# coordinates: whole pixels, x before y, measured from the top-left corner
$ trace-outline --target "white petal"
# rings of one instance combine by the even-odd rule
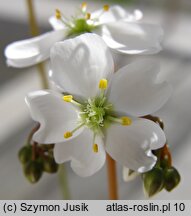
[[[98,86],[100,79],[105,78],[109,78],[109,75],[114,71],[113,61],[112,57],[108,48],[102,39],[98,35],[92,34],[84,34],[77,37],[73,39],[66,40],[63,42],[57,43],[51,50],[51,54],[52,72],[53,73],[49,74],[51,78],[56,84],[67,92],[76,95],[81,96],[85,98],[95,96],[98,91]]]
[[[50,23],[54,30],[58,30],[66,28],[65,27],[65,26],[62,21],[58,19],[54,16],[51,16],[49,19],[49,23]]]
[[[67,141],[64,137],[64,132],[73,130],[77,125],[77,120],[78,116],[77,112],[71,104],[63,101],[61,94],[48,90],[47,91],[41,90],[43,91],[30,92],[26,98],[26,102],[29,108],[32,118],[40,123],[40,129],[34,134],[33,139],[40,143],[53,143]],[[69,139],[72,139],[83,131],[80,129],[74,133],[74,135]]]
[[[64,37],[64,31],[62,30],[58,30],[60,31],[55,31],[49,32],[33,38],[20,41],[11,43],[11,44],[6,47],[5,51],[5,55],[7,59],[7,64],[11,66],[20,68],[25,67],[31,66],[43,61],[49,58],[50,53],[50,49],[54,44],[54,43],[59,41],[63,39]]]
[[[125,21],[132,22],[134,22],[142,19],[143,15],[143,13],[139,10],[138,9],[134,10],[135,11],[131,14],[130,12],[127,17],[127,18],[122,19]]]
[[[110,48],[114,49],[121,53],[128,54],[138,54],[142,53],[146,54],[150,54],[160,52],[161,48],[160,44],[163,33],[162,29],[158,26],[149,24],[137,23],[118,21],[120,22],[109,23],[106,25],[102,27],[101,34],[104,40]]]
[[[156,156],[154,156],[150,150],[160,148],[165,144],[166,140],[165,135],[161,128],[158,125],[151,121],[146,119],[134,119],[131,126],[124,126],[117,124],[112,124],[108,129],[106,133],[106,151],[118,162],[122,165],[128,167],[128,168],[138,172],[145,172],[151,169],[155,165],[156,161]]]
[[[117,20],[128,18],[129,14],[129,13],[125,12],[127,11],[125,10],[120,6],[116,5],[117,6],[113,6],[107,11],[103,12],[103,9],[98,10],[92,13],[91,14],[91,18],[94,19],[98,18],[98,23],[101,24],[113,22],[119,21]]]
[[[95,153],[93,152],[92,145],[93,139],[93,135],[91,131],[87,129],[85,129],[79,136],[70,141],[63,143],[58,143],[55,145],[54,152],[54,156],[57,163],[63,163],[67,161],[71,160],[71,166],[75,173],[76,173],[82,177],[85,177],[90,176],[97,172],[104,165],[106,156],[102,140],[99,138],[97,138],[96,142],[98,145],[99,152]]]
[[[128,113],[129,115],[136,116],[142,116],[147,115],[153,113],[161,108],[166,102],[170,96],[172,91],[171,86],[166,82],[157,82],[157,76],[159,72],[159,65],[154,61],[149,61],[143,60],[145,61],[138,61],[130,64],[122,68],[116,73],[113,76],[111,87],[110,91],[109,100],[113,104],[116,111]]]

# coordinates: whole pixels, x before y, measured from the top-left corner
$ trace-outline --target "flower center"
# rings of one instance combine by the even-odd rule
[[[88,13],[87,10],[87,5],[85,2],[81,4],[80,13],[78,16],[74,17],[70,20],[65,17],[64,16],[61,12],[60,10],[56,9],[56,12],[55,17],[59,20],[68,28],[67,37],[69,37],[79,35],[85,33],[89,33],[93,32],[94,29],[97,28],[97,22],[99,21],[99,17],[105,12],[109,10],[109,6],[104,4],[103,9],[97,17],[91,17],[91,13]]]
[[[100,94],[100,95],[94,98],[90,99],[87,100],[82,106],[80,114],[80,122],[81,122],[89,128],[96,134],[102,134],[102,131],[108,122],[108,116],[110,116],[112,112],[112,104],[109,103],[103,93]]]
[[[85,33],[91,33],[96,27],[92,24],[88,24],[87,20],[82,18],[78,18],[80,19],[75,19],[73,22],[73,26],[69,29],[68,34],[67,36],[69,37],[70,36],[79,35]]]
[[[78,125],[74,130],[65,132],[64,137],[67,138],[71,137],[75,131],[84,126],[85,126],[92,130],[94,135],[93,140],[93,150],[94,152],[98,152],[98,146],[99,145],[95,144],[95,139],[97,135],[104,137],[103,136],[103,130],[107,127],[113,122],[118,123],[124,126],[130,125],[131,124],[131,120],[130,118],[126,116],[122,117],[119,118],[114,115],[113,108],[113,104],[109,103],[105,94],[105,90],[107,89],[107,81],[106,79],[102,79],[99,84],[100,94],[93,98],[90,98],[82,103],[80,103],[74,100],[72,95],[67,95],[63,96],[63,100],[66,102],[70,102],[76,106],[80,108],[79,114]]]

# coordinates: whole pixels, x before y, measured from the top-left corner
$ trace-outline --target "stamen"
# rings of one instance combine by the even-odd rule
[[[84,123],[81,124],[71,131],[72,133],[72,134],[76,132],[78,130],[83,126],[86,124]]]
[[[91,19],[91,14],[90,13],[86,13],[85,19],[87,20]]]
[[[73,98],[73,96],[71,95],[65,95],[64,97],[63,95],[63,100],[66,102],[71,102]]]
[[[98,21],[101,16],[106,12],[109,11],[109,7],[110,9],[109,5],[105,5],[103,6],[103,10],[101,10],[100,14],[95,18],[93,19],[96,21]]]
[[[81,107],[82,105],[78,102],[74,100],[73,101],[73,96],[71,95],[66,95],[62,97],[65,102],[70,102],[75,105]]]
[[[94,153],[98,153],[99,149],[97,144],[95,142],[96,137],[96,133],[94,133],[93,140],[93,144],[92,148]]]
[[[69,131],[68,131],[64,134],[64,138],[67,138],[65,139],[72,137],[73,133]]]
[[[98,153],[99,149],[97,144],[93,144],[93,149],[94,153]]]
[[[106,89],[108,85],[108,81],[105,79],[101,79],[99,83],[99,88],[103,90],[105,90]]]
[[[114,122],[119,123],[124,126],[128,126],[132,124],[132,120],[128,117],[126,116],[119,118],[111,116],[109,116],[108,119]]]
[[[56,18],[69,28],[71,28],[71,24],[70,24],[68,19],[63,15],[59,9],[56,9],[55,16]]]
[[[103,8],[104,11],[108,11],[109,9],[109,5],[104,5]]]
[[[64,133],[64,138],[67,138],[65,139],[72,137],[73,134],[83,126],[84,126],[84,123],[81,124],[71,131],[68,131]]]
[[[59,20],[60,20],[62,16],[60,10],[58,9],[56,9],[55,17]]]
[[[81,6],[83,14],[85,12],[86,12],[87,7],[87,3],[85,2],[83,2]]]
[[[129,117],[125,116],[121,118],[122,122],[121,124],[125,126],[128,126],[132,124],[132,121]]]

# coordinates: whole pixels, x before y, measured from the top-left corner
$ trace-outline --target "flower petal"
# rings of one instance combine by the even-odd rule
[[[130,12],[127,17],[123,19],[124,21],[133,22],[137,21],[142,19],[143,15],[143,14],[140,10],[137,9],[135,10],[134,11],[132,14]]]
[[[71,104],[63,101],[62,99],[62,95],[58,93],[54,92],[50,90],[43,90],[34,92],[28,94],[26,98],[26,102],[29,108],[32,118],[40,123],[40,129],[34,134],[33,139],[40,143],[47,143],[47,144],[66,141],[64,137],[64,132],[73,130],[77,125],[77,120],[78,116],[77,112]],[[72,139],[80,133],[82,132],[82,129],[78,129],[70,139]]]
[[[51,54],[52,72],[49,74],[54,83],[65,91],[71,94],[81,96],[86,98],[90,97],[95,96],[98,91],[98,86],[100,79],[105,78],[109,78],[109,76],[114,70],[113,60],[108,48],[104,42],[98,35],[92,34],[84,34],[77,37],[73,39],[66,40],[63,42],[57,43],[51,50]]]
[[[91,14],[91,18],[94,19],[98,18],[98,22],[99,24],[103,24],[113,22],[119,21],[117,20],[128,18],[128,17],[130,14],[120,6],[116,5],[117,6],[113,6],[107,11],[103,11],[103,9],[98,10],[92,13]]]
[[[118,22],[109,23],[103,26],[101,30],[101,35],[106,43],[109,47],[116,50],[121,53],[130,54],[138,54],[142,53],[146,54],[150,54],[159,52],[161,49],[160,43],[163,33],[162,29],[158,26],[150,24],[136,23],[122,21],[118,21]]]
[[[62,21],[58,19],[54,16],[52,16],[49,18],[49,22],[54,30],[58,30],[66,28],[65,27],[65,26]]]
[[[124,126],[117,124],[112,124],[108,129],[106,135],[106,151],[118,162],[122,165],[128,167],[128,168],[138,172],[145,172],[151,169],[155,165],[157,157],[152,154],[151,150],[155,149],[160,148],[165,144],[166,140],[165,135],[162,129],[155,123],[149,120],[139,118],[141,119],[134,119],[130,126]]]
[[[58,30],[60,31],[55,31],[49,32],[33,38],[20,41],[11,43],[11,44],[6,47],[5,51],[5,55],[7,59],[7,65],[19,68],[31,66],[38,63],[43,61],[49,58],[50,53],[50,49],[53,45],[54,43],[59,41],[63,39],[64,37],[64,31],[62,30]]]
[[[85,129],[79,136],[70,141],[63,143],[58,143],[55,145],[54,152],[54,156],[57,163],[63,163],[67,161],[71,160],[71,166],[75,173],[77,173],[79,176],[84,177],[90,176],[97,172],[104,165],[106,156],[102,140],[99,138],[97,138],[96,142],[98,145],[98,149],[99,149],[97,153],[94,153],[92,147],[93,135],[91,131],[87,129]]]
[[[144,60],[138,61],[130,64],[122,68],[116,73],[113,76],[113,77],[109,94],[109,101],[114,104],[114,109],[119,112],[124,112],[130,115],[135,116],[142,116],[147,115],[153,113],[161,108],[166,102],[170,96],[172,90],[170,85],[166,82],[157,82],[157,76],[159,72],[159,65],[154,61],[149,61]]]

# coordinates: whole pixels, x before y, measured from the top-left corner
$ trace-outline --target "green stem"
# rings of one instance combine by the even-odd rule
[[[48,82],[45,71],[44,64],[43,63],[39,63],[37,66],[39,75],[40,76],[43,89],[48,89],[49,87]]]
[[[31,131],[28,136],[27,140],[26,145],[30,145],[31,143],[32,138],[35,132],[40,128],[40,124],[38,122],[36,125]]]
[[[62,163],[59,167],[58,176],[59,174],[59,181],[61,186],[63,197],[65,200],[70,200],[70,193],[68,184],[67,171],[64,165]]]
[[[31,35],[34,37],[38,35],[39,35],[39,28],[37,24],[37,20],[36,19],[34,10],[33,3],[34,0],[27,0],[28,16],[29,25],[30,29]],[[41,79],[42,87],[44,89],[48,89],[48,82],[45,71],[44,66],[44,64],[43,63],[39,63],[37,66],[39,75]]]

